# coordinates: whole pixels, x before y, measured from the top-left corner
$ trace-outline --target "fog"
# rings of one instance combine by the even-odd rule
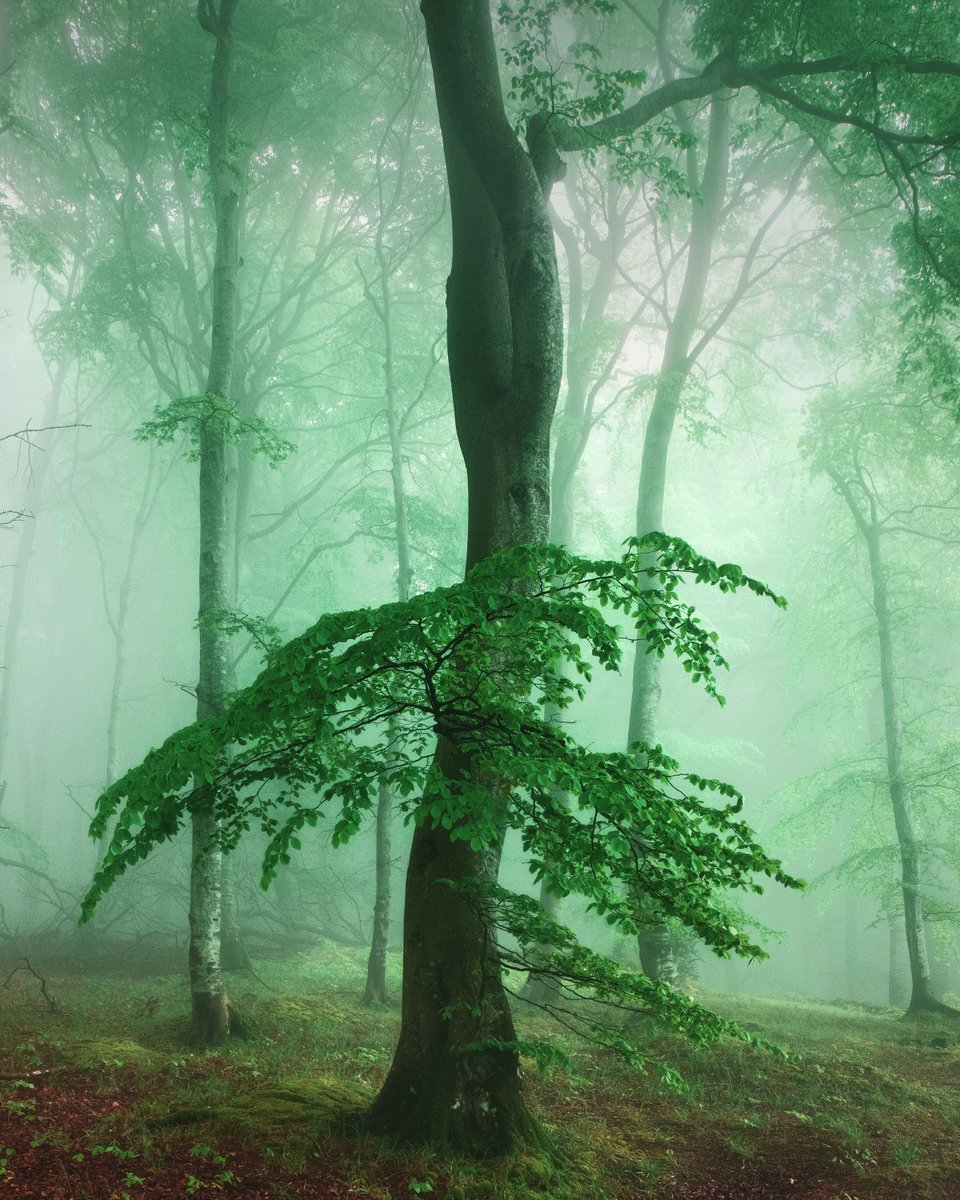
[[[785,608],[741,585],[679,584],[678,605],[693,605],[727,661],[712,681],[668,642],[658,670],[634,673],[633,658],[660,661],[624,612],[602,610],[620,628],[619,672],[596,667],[584,695],[545,723],[608,759],[630,749],[639,779],[658,743],[679,768],[742,793],[727,819],[746,822],[769,857],[806,885],[785,888],[754,862],[737,888],[712,887],[703,923],[685,918],[677,897],[613,878],[611,895],[635,897],[634,916],[607,922],[591,883],[541,891],[523,824],[502,819],[499,883],[537,898],[591,950],[710,1008],[713,996],[818,1001],[896,1015],[910,1005],[959,1003],[956,715],[959,635],[955,290],[941,258],[953,149],[913,145],[926,136],[926,92],[886,96],[869,120],[913,131],[915,141],[889,142],[787,99],[735,84],[666,106],[630,140],[582,153],[550,125],[565,170],[543,182],[558,264],[550,516],[506,450],[477,442],[516,422],[517,463],[538,451],[518,413],[541,385],[519,288],[547,259],[517,247],[499,208],[511,176],[451,92],[438,103],[419,13],[410,6],[200,5],[201,22],[175,5],[13,5],[0,146],[0,962],[8,970],[109,972],[126,956],[177,977],[187,1012],[187,949],[200,930],[197,870],[216,859],[216,941],[229,925],[255,986],[254,962],[306,958],[325,947],[362,962],[379,937],[386,945],[394,1006],[404,950],[405,887],[420,795],[390,788],[411,709],[386,685],[385,709],[353,734],[359,748],[385,737],[379,800],[359,779],[357,832],[333,836],[346,800],[323,791],[339,768],[311,779],[267,772],[247,791],[274,814],[234,835],[226,809],[199,851],[197,820],[205,802],[200,767],[155,791],[156,813],[125,782],[152,750],[199,717],[216,723],[280,650],[326,615],[407,603],[463,580],[464,566],[522,541],[561,542],[574,555],[611,561],[624,553],[626,539],[662,530],[714,563],[734,565],[787,601]],[[600,38],[603,67],[632,95],[671,80],[702,52],[714,6],[573,6],[549,28],[549,47],[574,42],[552,65],[558,115],[586,127],[602,108],[576,109],[591,80],[575,47]],[[535,59],[512,5],[495,22],[509,121],[523,129],[543,84],[517,82]],[[571,667],[528,644],[518,705]],[[299,805],[324,802],[284,845],[271,883],[261,867],[279,823]],[[537,796],[537,783],[474,765],[491,795]],[[643,850],[695,887],[700,867],[683,867],[682,840]],[[144,820],[165,829],[138,861],[119,857]],[[587,789],[565,788],[567,820],[590,823]],[[467,244],[498,213],[498,249],[490,254]],[[83,925],[81,901],[98,871],[105,895]],[[723,920],[758,951],[716,944]],[[115,796],[104,831],[89,833],[102,794]],[[526,973],[504,959],[510,991],[524,992]],[[844,82],[820,107],[854,105]],[[481,510],[498,488],[509,498],[486,520]],[[340,714],[363,702],[344,684]],[[586,649],[584,624],[571,626],[570,644]],[[492,277],[510,303],[487,302]],[[660,934],[657,968],[643,937]]]

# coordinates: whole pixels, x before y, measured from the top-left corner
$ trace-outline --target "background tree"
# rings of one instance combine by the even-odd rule
[[[894,819],[901,866],[902,900],[912,985],[909,1013],[952,1011],[933,995],[923,918],[923,896],[929,882],[924,878],[924,840],[908,785],[908,770],[904,756],[904,718],[902,712],[902,690],[896,658],[896,627],[886,546],[891,535],[951,539],[956,505],[930,498],[929,467],[953,438],[948,419],[932,402],[893,402],[863,388],[846,396],[841,393],[823,400],[813,412],[805,447],[815,470],[826,475],[846,505],[866,554],[876,632],[883,734],[886,753],[886,784]],[[927,476],[919,504],[902,495],[903,477],[913,469]],[[881,481],[894,475],[892,499]]]

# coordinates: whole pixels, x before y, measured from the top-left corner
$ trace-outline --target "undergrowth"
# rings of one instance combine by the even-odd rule
[[[364,1133],[360,1118],[385,1077],[399,1025],[396,1008],[362,1008],[363,953],[329,947],[230,976],[230,992],[250,1034],[214,1052],[193,1053],[187,1041],[188,986],[185,977],[170,974],[100,977],[52,972],[46,983],[56,1008],[44,1003],[35,978],[23,972],[0,994],[0,1043],[4,1048],[3,1075],[23,1074],[0,1083],[0,1179],[29,1196],[26,1147],[77,1162],[108,1158],[118,1183],[112,1200],[160,1195],[228,1194],[247,1179],[242,1195],[363,1196],[379,1199],[428,1195],[457,1200],[585,1200],[697,1196],[698,1180],[730,1178],[805,1182],[804,1197],[922,1197],[937,1200],[960,1196],[960,1174],[954,1149],[960,1124],[960,1030],[933,1022],[906,1022],[896,1012],[810,1003],[713,997],[710,1004],[786,1048],[783,1057],[732,1040],[709,1047],[693,1045],[651,1023],[638,1031],[651,1067],[641,1075],[610,1055],[554,1033],[540,1014],[519,1017],[533,1036],[552,1036],[571,1057],[575,1068],[545,1077],[524,1061],[525,1086],[532,1107],[554,1138],[557,1156],[520,1155],[509,1161],[479,1163],[393,1146]],[[67,1122],[65,1106],[77,1088],[111,1102],[91,1106],[84,1127]],[[339,1180],[347,1190],[291,1190],[283,1180]],[[151,1179],[175,1170],[181,1192],[151,1189]],[[670,1064],[684,1079],[679,1090],[666,1086],[654,1066]],[[262,1166],[273,1190],[249,1190],[249,1182]],[[48,1117],[43,1115],[44,1088],[63,1091]],[[392,962],[392,990],[399,995],[398,964]]]

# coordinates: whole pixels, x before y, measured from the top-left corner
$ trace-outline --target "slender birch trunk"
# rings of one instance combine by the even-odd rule
[[[227,639],[218,616],[228,605],[227,452],[224,419],[215,412],[216,402],[230,399],[236,334],[239,197],[229,145],[230,91],[234,44],[233,22],[238,0],[200,0],[197,13],[201,26],[217,39],[212,66],[208,160],[216,220],[216,241],[213,274],[210,358],[205,393],[213,409],[200,425],[199,677],[197,695],[197,720],[220,714],[228,694],[229,662]],[[190,902],[190,969],[194,1040],[201,1045],[216,1045],[230,1033],[230,1010],[221,973],[222,863],[215,795],[209,793],[192,813],[192,856]]]
[[[396,375],[393,299],[391,284],[393,269],[385,242],[385,230],[390,206],[386,198],[383,179],[382,143],[377,162],[379,217],[374,247],[379,277],[379,296],[367,289],[381,323],[383,339],[383,365],[387,424],[391,462],[390,468],[394,518],[394,535],[397,569],[397,598],[402,602],[410,597],[412,573],[408,504],[405,480],[399,392]],[[388,1003],[389,997],[386,981],[386,962],[390,922],[393,794],[385,779],[381,779],[378,791],[375,844],[375,896],[371,942],[363,1004]],[[400,188],[398,182],[392,199],[395,206]],[[405,149],[409,153],[409,136]]]

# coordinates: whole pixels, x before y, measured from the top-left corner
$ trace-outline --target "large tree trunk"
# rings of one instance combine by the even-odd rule
[[[227,401],[230,396],[236,331],[239,200],[229,149],[230,82],[233,56],[233,20],[238,0],[221,0],[217,10],[212,0],[200,0],[198,15],[201,25],[217,38],[212,70],[208,160],[216,218],[216,242],[213,276],[210,360],[205,395]],[[227,639],[218,616],[228,605],[227,444],[222,420],[213,415],[200,424],[199,677],[197,695],[197,720],[221,713],[228,693],[229,665]],[[221,973],[220,951],[222,886],[222,855],[218,843],[218,825],[212,803],[194,808],[193,819],[190,914],[190,968],[194,1041],[207,1047],[223,1040],[230,1031],[229,1007]]]
[[[561,308],[552,233],[546,212],[544,190],[530,159],[515,139],[503,109],[488,0],[423,0],[440,116],[453,217],[453,261],[447,289],[449,363],[457,431],[467,470],[468,494],[467,569],[492,553],[517,544],[544,542],[549,528],[549,430],[558,391],[562,349]],[[444,1144],[475,1156],[508,1152],[519,1143],[539,1143],[543,1136],[522,1101],[513,1023],[503,986],[495,937],[473,905],[440,880],[496,879],[503,839],[479,852],[426,821],[415,830],[406,880],[402,1025],[396,1055],[372,1115],[376,1126],[404,1137]],[[452,744],[439,742],[433,768],[454,782],[472,774],[472,765]]]

